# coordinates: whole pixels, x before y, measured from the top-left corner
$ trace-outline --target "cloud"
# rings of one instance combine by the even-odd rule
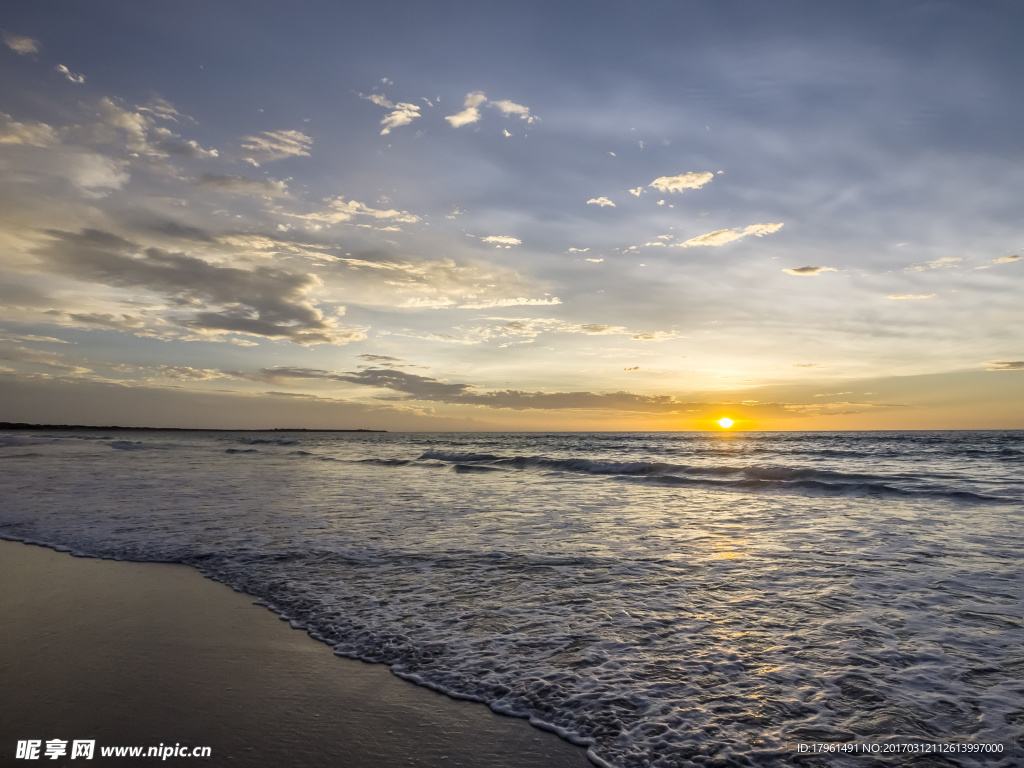
[[[925,300],[935,298],[937,294],[930,294],[926,295],[920,294],[901,294],[897,295],[890,295],[886,298],[894,300]]]
[[[632,336],[632,339],[643,341],[653,341],[660,342],[674,339],[679,337],[678,333],[674,331],[655,331],[655,332],[636,334]]]
[[[333,319],[328,319],[308,300],[308,293],[320,285],[319,279],[312,274],[298,274],[276,268],[260,267],[250,270],[215,265],[195,257],[151,247],[146,248],[110,233],[92,229],[85,229],[78,233],[49,230],[52,241],[34,252],[45,266],[63,276],[137,292],[140,288],[169,298],[168,321],[203,335],[231,332],[285,339],[304,345],[325,343],[338,344],[365,338],[364,328],[339,328]],[[186,317],[176,314],[181,311],[190,312]]]
[[[116,315],[109,313],[69,313],[65,316],[77,324],[90,325],[125,331],[134,331],[144,328],[147,323],[143,317],[126,314]]]
[[[667,176],[659,177],[648,185],[662,192],[680,192],[686,189],[698,189],[713,180],[714,174],[707,172],[695,173],[692,172],[676,176]]]
[[[998,257],[992,260],[992,263],[997,264],[1013,263],[1021,259],[1021,255],[1010,255]]]
[[[349,221],[356,216],[365,216],[375,219],[389,220],[398,223],[414,223],[420,221],[419,217],[408,212],[391,209],[376,209],[357,201],[351,200],[346,202],[341,196],[329,201],[327,209],[323,211],[307,214],[283,214],[291,217],[331,224]]]
[[[64,75],[66,79],[73,83],[82,84],[85,82],[85,76],[81,74],[72,73],[65,65],[59,64],[55,68],[56,71]]]
[[[370,368],[355,372],[337,372],[320,369],[279,367],[262,369],[258,375],[259,379],[274,383],[297,379],[317,379],[341,382],[391,391],[399,394],[398,400],[415,400],[513,410],[616,410],[638,412],[670,413],[690,410],[699,404],[681,402],[669,395],[640,395],[622,391],[610,393],[574,392],[560,392],[554,393],[512,390],[485,391],[468,384],[454,383],[390,368]]]
[[[278,131],[264,132],[254,136],[248,136],[243,138],[242,148],[248,151],[248,160],[257,165],[261,162],[267,162],[292,157],[309,156],[313,141],[311,137],[298,130],[282,130]]]
[[[965,258],[959,257],[944,257],[931,261],[924,265],[917,265],[906,268],[910,271],[918,272],[930,269],[940,269],[953,267],[957,266],[959,262],[963,262]]]
[[[67,373],[79,375],[87,373],[91,373],[91,369],[68,361],[65,357],[57,353],[32,349],[24,347],[0,343],[0,360],[11,362],[20,362],[32,365],[40,365]]]
[[[166,131],[168,135],[160,141],[156,146],[169,154],[202,159],[219,157],[219,151],[215,149],[203,149],[195,140],[181,141],[176,141],[177,136]]]
[[[153,155],[161,154],[151,144],[147,136],[147,132],[152,125],[152,120],[147,116],[124,108],[111,99],[104,97],[98,105],[98,112],[106,125],[118,129],[126,135],[126,145],[129,150],[142,154]]]
[[[823,272],[836,272],[837,270],[831,267],[817,266],[803,266],[805,267],[783,269],[782,271],[788,274],[798,276],[816,276]]]
[[[465,109],[453,115],[447,116],[443,118],[456,128],[480,121],[481,115],[478,106],[487,100],[484,93],[480,92],[472,92],[467,94],[464,104]]]
[[[639,197],[643,192],[643,187],[637,186],[639,187],[628,189],[628,192],[634,196]]]
[[[153,97],[147,105],[137,107],[139,112],[146,112],[156,118],[173,122],[185,121],[186,122],[196,122],[193,118],[180,112],[168,101],[160,97]]]
[[[522,241],[520,239],[509,236],[501,236],[494,235],[481,238],[481,241],[487,243],[492,243],[502,245],[520,245]]]
[[[14,121],[10,115],[0,112],[0,144],[22,145],[26,146],[45,147],[55,144],[58,140],[54,129],[49,125],[36,121],[25,123]]]
[[[488,103],[489,106],[499,109],[503,114],[517,116],[524,120],[529,124],[533,124],[537,120],[536,116],[532,115],[529,108],[523,105],[507,100],[495,100]]]
[[[187,366],[179,366],[157,365],[151,369],[161,378],[179,381],[203,381],[227,378],[233,378],[232,374],[214,369],[199,369]]]
[[[592,198],[587,201],[587,204],[595,204],[601,207],[612,206],[610,207],[615,207],[615,203],[606,197],[603,196],[598,198]]]
[[[51,343],[68,344],[72,343],[66,340],[53,337],[33,335],[22,335],[4,338],[0,338],[0,341],[15,341],[36,342]]]
[[[234,194],[253,195],[271,198],[289,197],[286,182],[271,179],[257,180],[241,176],[208,174],[204,174],[192,183],[197,187],[213,189]]]
[[[389,109],[393,109],[395,105],[382,94],[375,93],[367,95],[360,93],[358,97],[368,100],[377,105]]]
[[[427,260],[402,258],[372,251],[361,255],[365,258],[337,258],[333,263],[345,270],[344,281],[354,293],[361,304],[382,305],[411,309],[442,309],[517,306],[521,304],[556,304],[561,302],[556,298],[531,299],[526,297],[539,293],[539,287],[509,268],[494,264],[472,263],[459,264],[450,259]]]
[[[522,297],[512,298],[492,299],[460,304],[457,308],[464,309],[479,309],[496,308],[514,306],[544,306],[557,305],[562,303],[558,297],[553,297],[542,299],[533,299]]]
[[[366,353],[358,355],[358,359],[365,360],[372,363],[386,364],[403,362],[402,358],[392,356]]]
[[[89,197],[97,198],[104,197],[112,191],[123,187],[129,180],[130,176],[124,169],[126,163],[103,155],[92,153],[74,153],[68,157],[62,173],[67,179]]]
[[[707,246],[718,247],[751,235],[759,237],[776,232],[783,227],[783,223],[762,223],[748,226],[744,228],[725,229],[707,233],[680,243],[672,244],[676,247],[686,248],[690,247]]]
[[[25,55],[34,54],[39,52],[39,42],[31,37],[16,35],[4,32],[3,39],[4,44],[11,50],[21,55]]]
[[[1024,370],[1024,361],[986,361],[984,364],[992,367],[987,368],[988,371],[1005,371]]]
[[[502,324],[477,326],[467,330],[468,336],[480,342],[505,339],[515,339],[531,341],[543,334],[553,333],[598,336],[630,336],[633,340],[644,341],[663,341],[679,337],[675,331],[659,331],[638,334],[622,326],[599,323],[573,323],[553,318],[488,318],[492,320],[502,320]],[[555,300],[549,303],[560,303]],[[524,343],[520,341],[512,343]]]
[[[14,121],[0,112],[0,149],[4,150],[3,173],[7,194],[2,207],[7,213],[7,232],[13,235],[12,224],[17,229],[30,226],[25,216],[43,220],[68,213],[80,197],[97,200],[126,185],[131,178],[127,170],[130,161],[88,149],[83,146],[63,143],[61,131],[43,123]],[[83,129],[85,133],[100,132],[99,141],[118,137],[110,133],[107,126],[94,126]],[[67,184],[74,187],[79,196],[68,196]]]
[[[389,135],[392,129],[409,124],[415,119],[421,116],[419,105],[403,102],[399,102],[393,111],[386,115],[381,121],[382,129],[379,135]]]
[[[155,107],[139,108],[137,112],[127,109],[106,96],[99,102],[98,111],[106,126],[117,130],[123,133],[126,148],[131,154],[162,158],[173,155],[204,159],[219,157],[219,152],[214,149],[203,149],[195,140],[183,141],[180,136],[164,126],[158,125],[154,117],[161,119],[170,119],[170,113],[183,117],[168,103],[157,100]]]
[[[367,95],[360,93],[360,98],[366,99],[377,105],[393,111],[386,115],[380,122],[383,127],[379,135],[389,135],[392,129],[409,124],[416,118],[421,117],[419,105],[405,102],[393,103],[382,94],[375,93]]]
[[[585,261],[595,263],[600,263],[604,262],[604,258],[591,258],[587,257],[589,258],[585,258]]]

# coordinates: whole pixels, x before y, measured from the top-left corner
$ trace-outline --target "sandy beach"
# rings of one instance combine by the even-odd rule
[[[437,766],[584,768],[590,765],[584,750],[529,725],[526,721],[497,715],[480,704],[455,700],[396,678],[384,667],[341,658],[242,594],[207,579],[187,566],[106,561],[80,558],[37,547],[0,540],[0,660],[0,763],[13,764],[18,740],[96,740],[96,761],[125,765],[129,759],[100,757],[101,746],[208,745],[213,753],[203,764],[242,766]],[[79,765],[66,756],[47,765]],[[160,761],[154,757],[129,761],[134,765]],[[189,763],[189,758],[171,758],[168,763]]]

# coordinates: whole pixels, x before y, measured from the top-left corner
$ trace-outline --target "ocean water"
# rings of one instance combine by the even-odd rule
[[[702,765],[850,765],[1007,766],[1024,764],[1024,432],[449,434],[158,432],[0,432],[0,536],[106,558],[182,562],[253,596],[344,655],[386,664],[407,679],[520,716],[584,745],[596,764],[626,768]],[[1000,754],[801,756],[798,742],[963,742],[1004,745]]]

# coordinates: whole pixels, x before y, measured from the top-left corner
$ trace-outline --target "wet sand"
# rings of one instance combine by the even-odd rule
[[[96,760],[43,759],[47,765],[156,764],[160,759],[100,758],[100,746],[210,746],[212,759],[168,758],[165,764],[363,767],[590,768],[584,751],[519,719],[499,716],[480,704],[457,701],[394,677],[386,668],[334,656],[330,648],[295,630],[253,600],[180,565],[116,562],[79,558],[37,547],[0,540],[0,764],[13,764],[18,739],[95,739]]]

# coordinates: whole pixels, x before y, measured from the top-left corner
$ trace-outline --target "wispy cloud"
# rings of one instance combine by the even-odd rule
[[[488,106],[499,109],[503,114],[517,116],[521,119],[525,120],[528,124],[532,124],[537,120],[536,116],[532,115],[529,107],[507,100],[496,100],[488,102]]]
[[[152,372],[154,378],[159,378],[177,381],[206,381],[227,378],[233,378],[233,375],[227,372],[214,369],[203,369],[186,366],[157,365],[148,370],[143,368],[143,372]]]
[[[803,267],[782,269],[782,271],[788,274],[796,276],[816,276],[824,272],[836,272],[837,270],[831,267],[817,266],[805,266]]]
[[[707,233],[680,243],[672,244],[676,247],[681,247],[685,248],[703,246],[719,247],[724,245],[752,235],[758,237],[774,233],[783,227],[783,223],[762,223],[748,226],[744,228],[725,229]]]
[[[361,202],[353,200],[346,201],[339,197],[329,201],[326,210],[305,214],[284,213],[283,215],[306,220],[331,224],[350,221],[357,216],[364,216],[376,219],[389,220],[396,223],[414,223],[419,221],[420,217],[405,211],[401,211],[393,209],[376,209]]]
[[[66,373],[77,375],[91,373],[91,369],[70,360],[65,356],[59,353],[33,349],[18,345],[10,345],[0,341],[0,360],[14,362],[27,363],[31,365],[39,365]]]
[[[169,102],[163,98],[155,96],[144,106],[137,107],[137,111],[147,113],[158,119],[174,122],[186,122],[195,123],[196,121],[191,116],[183,114]]]
[[[888,299],[895,300],[926,300],[935,298],[937,294],[900,294],[887,296]]]
[[[75,84],[83,84],[85,81],[85,76],[81,74],[71,72],[64,64],[58,64],[55,68],[56,71],[64,75],[66,79]]]
[[[521,239],[509,236],[503,236],[494,235],[481,238],[482,242],[491,244],[511,246],[512,245],[519,245],[522,243]]]
[[[656,331],[654,332],[636,334],[631,337],[633,340],[658,342],[671,340],[679,337],[678,333],[674,331]]]
[[[309,156],[313,141],[311,137],[298,130],[282,130],[278,131],[266,131],[256,135],[244,137],[242,147],[247,153],[247,159],[253,164],[257,166],[261,163],[292,157],[298,157]]]
[[[30,37],[5,33],[3,36],[3,43],[11,50],[22,55],[26,55],[38,53],[40,47],[38,41]]]
[[[482,309],[497,308],[517,306],[549,306],[561,304],[563,302],[557,297],[550,297],[541,299],[520,297],[513,298],[491,299],[465,303],[458,305],[459,309]]]
[[[285,182],[272,179],[258,180],[240,176],[230,175],[204,174],[194,182],[195,186],[212,189],[235,194],[253,195],[271,198],[288,197],[288,190]]]
[[[18,144],[39,147],[46,147],[54,144],[58,141],[56,133],[52,127],[44,123],[38,122],[22,122],[14,121],[11,116],[0,112],[0,144]]]
[[[992,371],[1007,371],[1024,370],[1024,361],[987,361],[983,364],[991,366],[985,370]]]
[[[698,189],[713,180],[714,174],[710,172],[702,172],[698,173],[690,172],[685,174],[674,176],[667,176],[659,177],[648,185],[662,192],[679,192],[689,189]]]
[[[479,92],[468,93],[464,101],[464,109],[457,113],[443,118],[447,121],[455,128],[474,123],[480,120],[481,116],[478,106],[486,101],[485,93]]]
[[[666,395],[641,395],[627,392],[597,393],[584,391],[574,392],[546,392],[511,390],[488,391],[463,383],[455,383],[390,368],[371,368],[353,372],[339,372],[320,369],[279,367],[262,369],[257,376],[269,382],[278,383],[292,380],[317,379],[341,382],[391,391],[399,394],[401,400],[413,400],[514,410],[615,410],[637,412],[667,413],[685,411],[693,408],[695,404],[677,401],[674,397]]]
[[[368,252],[364,258],[344,257],[333,262],[344,271],[344,282],[354,293],[354,300],[361,304],[427,310],[485,308],[489,307],[560,304],[561,300],[544,293],[539,286],[509,268],[493,264],[473,263],[460,264],[450,259],[431,260],[385,257],[378,253]],[[545,298],[529,298],[542,294]]]
[[[110,98],[104,97],[99,101],[98,110],[106,133],[119,133],[123,138],[125,148],[130,154],[156,158],[166,158],[172,155],[203,159],[211,159],[219,157],[219,152],[214,149],[204,149],[194,140],[185,141],[178,135],[165,126],[157,124],[156,118],[167,120],[166,111],[162,115],[154,112],[152,108],[142,108],[130,109]]]
[[[380,122],[383,127],[379,135],[388,135],[395,128],[407,125],[417,118],[421,117],[421,105],[405,102],[392,103],[384,94],[374,93],[366,95],[359,93],[360,97],[380,106],[392,110]]]
[[[928,270],[943,269],[955,267],[965,260],[963,257],[944,257],[928,262],[923,265],[915,265],[907,268],[907,271],[911,271],[918,272]]]
[[[1001,256],[996,258],[992,260],[992,263],[997,264],[1001,264],[1012,263],[1017,261],[1021,259],[1020,255],[1015,254],[1011,255]]]
[[[587,204],[595,204],[601,207],[615,207],[615,203],[606,197],[602,196],[603,197],[593,198],[587,200]]]
[[[360,93],[358,97],[368,100],[377,105],[389,109],[393,109],[395,105],[384,95],[379,93],[364,94]]]
[[[392,129],[406,125],[410,123],[415,119],[421,116],[420,111],[420,106],[415,104],[404,102],[400,102],[395,105],[395,109],[389,113],[381,120],[382,128],[380,135],[389,135]]]

